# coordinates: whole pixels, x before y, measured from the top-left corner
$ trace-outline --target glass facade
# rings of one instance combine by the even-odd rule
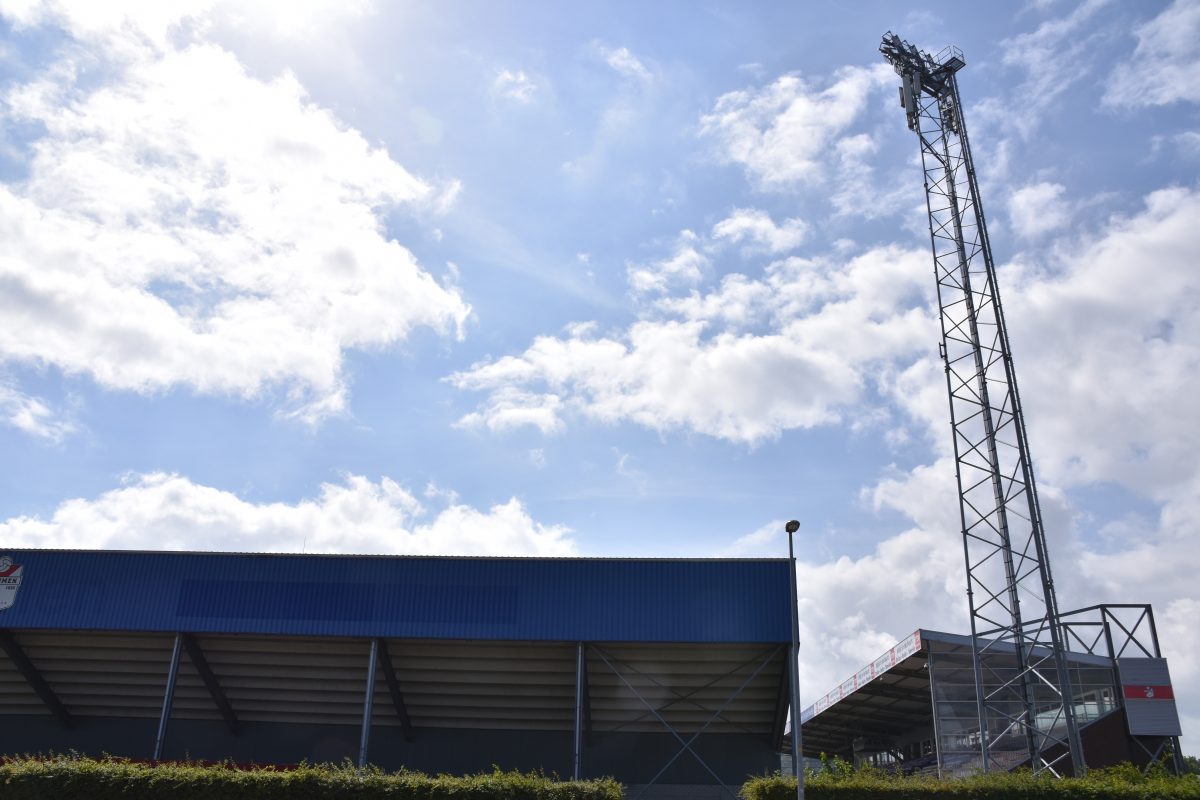
[[[970,645],[928,640],[928,659],[939,772],[944,776],[969,774],[982,768],[980,730],[974,668]],[[1028,760],[1029,749],[1026,734],[1013,720],[1025,713],[1026,702],[1019,692],[1013,691],[1010,699],[1001,698],[989,706],[988,726],[992,739],[993,768],[1007,769],[1016,767]],[[1080,724],[1086,724],[1116,709],[1114,673],[1110,667],[1087,664],[1073,659],[1070,667],[1075,713]],[[1043,734],[1061,734],[1066,726],[1059,692],[1052,686],[1038,680],[1030,685],[1037,731]],[[985,693],[993,694],[1007,681],[1016,676],[1016,656],[1009,659],[992,657],[982,681]]]

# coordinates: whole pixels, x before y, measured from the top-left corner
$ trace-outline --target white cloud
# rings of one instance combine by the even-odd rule
[[[457,426],[465,428],[485,427],[494,432],[500,432],[529,426],[537,428],[543,435],[561,432],[565,427],[560,418],[562,400],[557,394],[528,392],[509,386],[499,386],[491,394],[483,410],[466,415],[458,421]]]
[[[1110,0],[1083,0],[1063,15],[1045,20],[1034,30],[1001,41],[1001,63],[1022,73],[1023,78],[1002,95],[984,98],[971,113],[981,129],[994,127],[998,133],[992,135],[1000,139],[995,156],[983,162],[995,174],[1001,174],[1007,169],[1011,151],[1029,146],[1013,140],[1027,141],[1059,106],[1057,98],[1097,68],[1099,54],[1111,51],[1110,30],[1102,24],[1092,24],[1098,12],[1109,4]]]
[[[1096,32],[1084,32],[1085,25],[1111,0],[1085,0],[1065,15],[1044,21],[1033,31],[1007,39],[1002,42],[1002,60],[1005,65],[1017,67],[1025,73],[1026,79],[1019,89],[1022,96],[1034,99],[1033,108],[1046,108],[1073,84],[1088,74],[1094,66],[1092,47],[1096,40]]]
[[[862,113],[872,92],[894,82],[894,74],[885,64],[868,67],[845,67],[836,72],[830,85],[820,90],[796,74],[784,75],[767,86],[731,92],[719,97],[712,112],[701,118],[700,132],[715,140],[721,160],[742,166],[753,183],[761,190],[786,190],[821,181],[826,172],[831,148],[836,147],[840,136]]]
[[[655,292],[662,293],[679,286],[691,286],[697,284],[702,278],[710,262],[708,256],[701,252],[701,243],[699,237],[691,230],[683,230],[676,241],[674,253],[667,258],[641,265],[628,265],[627,272],[630,286],[635,293],[640,294]]]
[[[643,62],[625,47],[615,48],[602,47],[601,51],[608,65],[625,78],[643,83],[650,83],[653,79],[653,75]]]
[[[1173,136],[1173,142],[1184,155],[1190,158],[1195,158],[1200,159],[1200,132],[1194,131],[1187,131]]]
[[[783,520],[773,520],[753,531],[738,538],[730,545],[720,550],[715,556],[720,558],[762,557],[777,556],[780,551],[780,544],[785,524]]]
[[[1101,231],[1089,238],[1069,233],[1070,248],[1050,246],[1022,256],[1020,261],[1000,267],[999,276],[1020,386],[1040,475],[1063,488],[1113,483],[1157,503],[1190,502],[1200,484],[1200,468],[1193,456],[1200,447],[1200,428],[1187,423],[1200,388],[1200,280],[1194,268],[1194,254],[1200,247],[1200,189],[1172,188],[1150,193],[1140,213],[1107,219]],[[924,358],[888,375],[885,390],[942,447],[946,438],[944,376],[932,360]]]
[[[615,447],[611,449],[617,459],[615,471],[618,475],[627,480],[633,485],[639,494],[645,494],[648,486],[648,477],[646,473],[631,464],[637,459],[633,454],[622,451]]]
[[[382,347],[401,341],[418,325],[458,333],[470,310],[455,288],[438,284],[407,249],[385,235],[381,211],[394,206],[443,212],[458,187],[453,181],[442,189],[417,178],[309,98],[290,73],[266,82],[252,77],[232,53],[198,40],[181,44],[74,10],[52,15],[81,38],[46,75],[10,90],[3,100],[7,116],[42,127],[46,133],[32,143],[27,179],[0,187],[0,308],[0,358],[86,374],[105,387],[148,393],[182,385],[198,392],[254,397],[273,390],[286,391],[288,411],[312,419],[344,409],[343,353],[350,348]],[[77,75],[78,64],[99,59],[111,72],[103,85]]]
[[[1013,192],[1008,201],[1008,211],[1013,228],[1018,235],[1024,238],[1033,238],[1061,228],[1070,220],[1070,209],[1064,198],[1065,187],[1058,183],[1041,182],[1022,187]]]
[[[1138,43],[1133,56],[1114,67],[1103,99],[1105,104],[1124,107],[1139,107],[1165,105],[1177,102],[1200,102],[1200,4],[1192,0],[1176,0],[1157,16],[1134,30]]]
[[[535,522],[516,498],[484,511],[455,501],[454,496],[434,495],[434,499],[448,499],[448,503],[435,513],[425,509],[409,491],[387,477],[376,483],[364,477],[351,475],[338,484],[323,484],[317,497],[293,503],[252,503],[223,490],[195,483],[180,475],[153,473],[131,477],[126,485],[90,499],[80,498],[63,501],[49,518],[21,516],[0,522],[0,538],[13,547],[232,551],[247,552],[302,552],[461,555],[524,555],[557,556],[577,554],[568,528]]]
[[[642,319],[616,335],[600,335],[591,327],[572,328],[565,337],[540,336],[524,353],[478,364],[449,378],[459,388],[490,393],[481,410],[463,419],[470,424],[490,424],[494,414],[502,421],[513,418],[512,402],[527,399],[538,428],[557,430],[568,411],[605,423],[631,422],[658,431],[685,429],[749,445],[778,436],[784,430],[833,423],[859,400],[877,365],[901,353],[910,353],[931,341],[933,320],[923,308],[927,301],[927,253],[880,247],[848,260],[791,258],[771,265],[761,280],[731,274],[711,293],[665,298],[655,307],[666,316]],[[542,415],[553,404],[553,425]]]
[[[735,243],[745,242],[750,245],[750,249],[775,254],[779,254],[793,250],[801,244],[807,234],[808,226],[801,218],[790,218],[777,225],[766,211],[755,209],[740,209],[734,209],[730,216],[714,225],[712,232],[713,240],[724,240]]]
[[[4,0],[0,5],[0,14],[19,30],[49,25],[62,28],[73,37],[80,40],[105,41],[118,49],[136,49],[144,46],[165,47],[170,32],[186,20],[200,20],[217,4],[211,0],[173,3],[157,3],[150,0],[135,0],[93,3],[82,0],[60,0],[56,2],[33,0]]]
[[[16,388],[0,380],[0,421],[22,431],[27,434],[51,442],[59,442],[75,431],[75,425],[68,416],[54,411],[38,398],[27,395]]]
[[[1200,190],[1176,188],[1150,193],[1143,211],[1133,216],[1108,220],[1103,233],[1058,263],[1016,265],[1001,277],[1014,289],[1006,297],[1016,359],[1026,353],[1037,354],[1028,366],[1021,362],[1022,388],[1041,470],[1058,483],[1069,486],[1113,480],[1142,495],[1164,501],[1198,483],[1200,468],[1193,455],[1200,446],[1200,427],[1186,423],[1200,389],[1200,282],[1194,266],[1194,254],[1200,246]]]
[[[328,33],[332,24],[371,13],[374,5],[370,0],[266,0],[250,4],[229,0],[179,0],[167,3],[150,0],[109,0],[99,3],[88,0],[0,0],[0,14],[11,20],[18,29],[47,25],[61,27],[76,39],[103,42],[119,51],[134,51],[145,44],[161,49],[169,49],[171,36],[187,26],[202,31],[214,25],[225,25],[256,36],[305,43]]]
[[[224,24],[259,37],[269,37],[306,45],[329,37],[331,26],[353,19],[373,15],[376,5],[375,0],[262,0],[252,3],[246,3],[239,0],[219,0],[213,4],[213,15]],[[154,5],[153,0],[149,0],[146,5]],[[75,0],[85,4],[89,0]]]
[[[498,95],[509,99],[523,105],[528,105],[534,101],[537,93],[537,83],[522,70],[513,71],[506,69],[497,74],[492,85],[493,91]]]

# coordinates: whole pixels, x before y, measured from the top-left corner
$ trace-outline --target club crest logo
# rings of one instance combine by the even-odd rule
[[[15,564],[10,556],[0,556],[0,611],[6,610],[14,604],[18,590],[22,582],[23,572],[23,565]]]

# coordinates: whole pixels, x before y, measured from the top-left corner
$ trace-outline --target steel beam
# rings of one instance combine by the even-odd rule
[[[378,657],[379,639],[372,639],[371,643],[363,711],[363,719],[361,729],[360,747],[357,765],[360,772],[365,766],[369,748],[369,741],[372,718],[375,687],[376,667]]]
[[[588,747],[592,746],[593,739],[591,701],[590,696],[590,683],[585,644],[585,655],[583,667],[583,697],[584,745]]]
[[[770,736],[770,743],[772,747],[782,747],[785,732],[788,713],[790,706],[790,672],[785,669],[781,673],[777,695],[775,713]]]
[[[63,728],[68,730],[73,727],[73,720],[69,712],[18,643],[10,630],[0,630],[0,646],[26,681]]]
[[[933,729],[934,753],[936,757],[937,769],[938,778],[944,777],[940,718],[938,713],[936,680],[934,667],[935,661],[934,647],[930,647],[927,656],[927,667],[930,691],[930,700]]]
[[[411,743],[415,738],[411,721],[389,651],[385,640],[381,638],[376,640],[378,644],[378,658],[384,672],[385,679],[394,708],[401,724],[404,740]]]
[[[796,800],[804,800],[804,772],[801,713],[802,709],[800,694],[799,671],[799,649],[798,594],[795,557],[793,544],[794,534],[800,524],[796,522],[787,524],[789,547],[789,575],[790,593],[791,639],[788,657],[792,730],[791,744],[792,756],[792,769],[796,782]]]
[[[182,633],[182,644],[214,703],[217,707],[229,730],[236,736],[241,732],[242,726],[225,694],[202,649],[193,635],[188,633]]]
[[[182,646],[183,634],[177,632],[174,641],[160,716],[153,753],[152,760],[157,761],[161,758],[168,722],[171,712],[175,690]]]
[[[581,778],[581,761],[582,757],[584,686],[585,664],[585,643],[579,642],[576,646],[576,683],[574,725],[574,744],[573,777],[578,782]]]

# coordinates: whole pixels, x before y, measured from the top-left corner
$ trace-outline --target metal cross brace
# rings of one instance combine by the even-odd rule
[[[659,712],[663,711],[677,704],[686,703],[703,712],[713,713],[712,709],[692,698],[706,689],[710,688],[723,679],[740,671],[745,667],[760,662],[760,656],[756,656],[735,666],[727,672],[702,685],[685,692],[666,685],[647,674],[628,664],[622,665],[630,672],[644,678],[654,685],[670,692],[675,697],[656,708]],[[644,712],[637,717],[611,728],[611,733],[644,720],[650,713]],[[749,734],[753,732],[745,726],[729,720],[725,721]]]
[[[689,738],[685,740],[651,703],[647,701],[616,667],[604,651],[597,646],[592,648],[606,665],[655,718],[681,745],[679,750],[639,792],[634,799],[638,798],[665,773],[684,752],[690,753],[697,761],[717,782],[725,793],[737,800],[737,796],[727,787],[721,779],[692,747],[693,743],[750,684],[771,661],[784,645],[778,645],[770,651],[754,671],[725,701],[710,717],[707,722]]]

